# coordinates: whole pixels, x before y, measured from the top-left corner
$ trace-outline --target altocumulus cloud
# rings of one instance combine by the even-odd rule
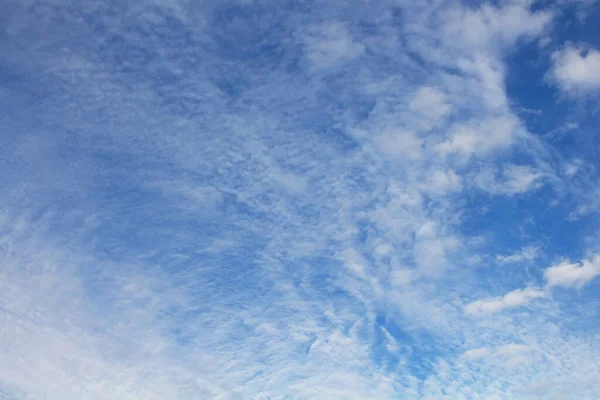
[[[0,398],[14,400],[125,399],[596,399],[600,397],[600,321],[597,316],[600,267],[597,133],[598,39],[591,33],[600,10],[597,2],[469,1],[303,1],[86,1],[0,1]]]

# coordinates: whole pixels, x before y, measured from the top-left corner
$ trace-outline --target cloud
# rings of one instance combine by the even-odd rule
[[[305,38],[307,56],[313,68],[318,69],[329,67],[340,61],[346,60],[347,61],[354,59],[362,55],[365,49],[363,45],[352,38],[345,24],[341,22],[328,22],[310,29]]]
[[[511,343],[492,349],[484,348],[474,349],[467,351],[463,354],[463,359],[472,362],[483,362],[495,367],[501,367],[509,370],[534,363],[536,358],[532,351],[534,350],[533,346],[522,344]]]
[[[453,106],[449,103],[445,94],[439,88],[426,86],[421,88],[416,92],[414,94],[409,104],[409,107],[411,111],[418,113],[436,122],[445,117],[451,112]]]
[[[502,264],[513,263],[530,262],[539,257],[540,251],[539,247],[528,246],[523,248],[518,252],[507,255],[496,255],[496,261]]]
[[[484,347],[482,348],[473,349],[463,352],[463,357],[470,360],[475,360],[480,359],[490,354],[490,349]]]
[[[475,184],[481,189],[495,195],[513,196],[537,190],[544,185],[544,174],[540,172],[535,171],[532,167],[524,165],[506,165],[499,175],[494,169],[488,168],[483,169],[475,175],[474,180]]]
[[[486,50],[495,40],[504,45],[508,45],[520,37],[533,38],[542,33],[552,19],[552,14],[547,11],[531,12],[528,8],[518,3],[508,4],[504,7],[496,7],[489,4],[484,4],[480,7],[459,9],[450,14],[450,19],[447,25],[443,27],[445,35],[448,41],[454,41],[456,46],[469,46],[470,48]]]
[[[465,269],[494,237],[511,236],[510,246],[498,239],[500,263],[532,258],[533,251],[507,228],[531,217],[546,244],[562,238],[561,202],[551,214],[539,209],[548,191],[536,190],[564,165],[560,150],[538,138],[535,126],[517,116],[520,95],[509,87],[515,72],[507,60],[524,49],[520,45],[546,34],[555,13],[519,0],[477,5],[456,2],[324,3],[316,8],[307,3],[213,2],[207,3],[149,1],[140,3],[46,4],[10,6],[0,53],[1,110],[0,158],[7,164],[0,176],[0,395],[18,399],[154,399],[163,398],[233,400],[252,398],[437,399],[528,398],[534,378],[561,385],[583,399],[599,386],[583,383],[582,375],[599,382],[595,337],[564,323],[558,307],[592,313],[595,303],[536,302],[536,318],[513,310],[543,296],[532,287],[463,306],[470,293],[507,292],[541,271],[537,265],[506,275],[505,268]],[[565,204],[576,198],[570,191],[587,172],[583,165],[561,194]],[[556,246],[544,246],[540,258],[552,257]],[[465,309],[474,314],[497,314],[492,318],[466,318]],[[574,244],[583,232],[571,226]],[[482,189],[502,197],[479,196]]]
[[[523,289],[517,289],[510,292],[505,295],[484,300],[478,300],[471,303],[465,307],[465,311],[467,314],[478,315],[483,315],[496,313],[508,309],[519,307],[526,305],[535,299],[544,297],[544,292],[534,288],[527,288]]]
[[[544,272],[544,276],[548,288],[558,287],[573,288],[581,288],[595,278],[600,275],[600,256],[595,254],[592,258],[583,260],[581,263],[571,263],[565,262],[558,265],[547,268]],[[478,300],[468,304],[465,308],[466,314],[479,315],[483,315],[495,313],[508,309],[519,307],[529,304],[532,300],[545,297],[544,291],[533,288],[526,288],[513,290],[505,295],[484,300]],[[504,257],[500,259],[502,263],[522,261],[537,256],[537,251],[531,248],[527,248],[519,254]]]
[[[582,260],[580,263],[572,263],[566,262],[550,267],[544,271],[544,275],[547,281],[547,286],[552,287],[579,288],[583,287],[596,277],[600,275],[600,255],[595,255],[590,258]]]
[[[550,71],[550,77],[561,90],[568,93],[583,93],[595,90],[600,88],[600,52],[595,49],[587,49],[572,44],[568,44],[561,49],[552,54],[553,65]]]
[[[522,344],[510,344],[499,347],[496,351],[496,354],[504,356],[513,356],[521,354],[525,352],[531,351],[531,346]]]
[[[474,155],[482,157],[494,151],[500,151],[505,150],[511,146],[520,129],[520,125],[513,116],[504,116],[503,117],[491,118],[484,121],[459,125],[454,128],[447,140],[437,145],[435,150],[442,155],[458,154],[463,158],[467,159]]]
[[[423,141],[414,132],[398,129],[387,129],[374,138],[374,142],[381,152],[396,157],[398,161],[407,160],[412,160],[420,158],[423,155],[421,154]]]
[[[449,169],[451,170],[435,170],[430,172],[426,182],[422,184],[423,191],[431,195],[436,196],[443,195],[448,193],[459,192],[463,187],[460,176],[456,174],[455,170]]]
[[[469,360],[491,359],[495,358],[504,357],[512,358],[513,357],[519,356],[525,353],[532,351],[532,346],[523,344],[510,343],[492,349],[485,347],[474,349],[467,350],[463,353],[463,357]]]

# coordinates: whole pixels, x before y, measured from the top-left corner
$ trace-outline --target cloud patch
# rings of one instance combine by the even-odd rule
[[[477,187],[493,195],[502,195],[511,197],[517,195],[522,194],[539,189],[544,185],[544,174],[540,172],[535,171],[532,167],[524,165],[508,165],[503,168],[500,174],[492,168],[485,168],[475,175],[474,180]]]
[[[563,91],[567,93],[584,93],[600,89],[600,51],[592,48],[586,48],[572,44],[568,44],[561,49],[556,51],[552,55],[553,65],[549,73],[552,81]]]
[[[540,248],[532,246],[526,246],[519,251],[515,253],[506,255],[496,255],[496,261],[501,264],[505,264],[526,262],[530,262],[535,260],[540,254]]]
[[[478,300],[468,304],[465,308],[465,313],[473,315],[486,315],[496,313],[505,310],[523,306],[529,304],[532,300],[545,297],[544,291],[533,288],[526,288],[524,289],[517,289],[510,292],[505,295],[483,300]]]
[[[587,284],[600,275],[600,255],[595,255],[590,258],[585,259],[578,263],[574,263],[564,262],[546,269],[544,273],[548,287],[559,287],[580,289]]]
[[[306,55],[313,69],[323,69],[334,65],[340,62],[349,61],[361,56],[365,50],[365,46],[354,39],[351,35],[346,25],[341,22],[328,22],[312,28],[304,37],[306,49]]]

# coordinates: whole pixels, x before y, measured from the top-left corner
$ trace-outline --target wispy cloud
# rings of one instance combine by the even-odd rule
[[[483,169],[475,175],[474,180],[476,185],[480,188],[492,194],[500,195],[513,196],[537,190],[544,185],[543,179],[545,174],[536,171],[529,166],[513,165],[506,165],[499,177],[493,169]]]
[[[519,251],[515,253],[506,255],[496,255],[496,261],[502,264],[513,263],[530,262],[534,260],[539,256],[540,252],[540,248],[532,246],[526,246]]]
[[[471,361],[479,360],[483,359],[487,360],[502,359],[508,359],[508,363],[513,365],[518,362],[523,360],[521,357],[525,354],[530,352],[534,349],[529,345],[511,343],[492,349],[485,347],[469,350],[463,353],[463,357]]]

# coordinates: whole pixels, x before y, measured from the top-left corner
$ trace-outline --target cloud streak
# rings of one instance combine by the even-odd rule
[[[474,315],[483,314],[490,314],[525,305],[535,299],[544,297],[544,292],[540,290],[532,288],[521,289],[517,289],[506,294],[506,295],[485,300],[479,300],[469,304],[465,308],[465,313]]]

